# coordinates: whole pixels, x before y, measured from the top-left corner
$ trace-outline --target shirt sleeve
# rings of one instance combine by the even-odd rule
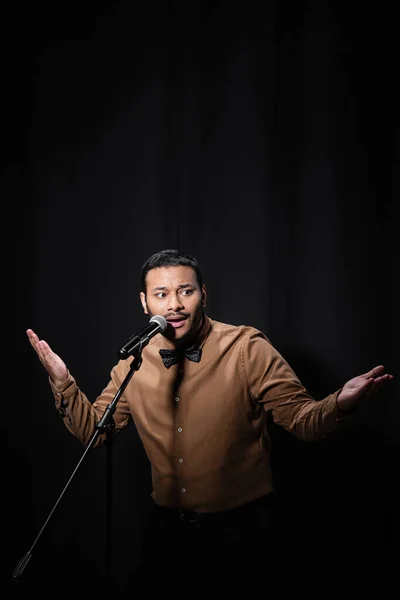
[[[284,358],[261,332],[256,332],[249,335],[242,346],[242,361],[244,374],[247,381],[249,392],[254,401],[260,403],[266,412],[271,412],[274,422],[303,441],[315,441],[328,437],[341,429],[351,413],[340,410],[337,404],[337,399],[341,388],[321,400],[314,399],[303,385],[293,370]]]
[[[107,407],[113,400],[122,382],[115,366],[111,372],[111,376],[108,384],[92,404],[79,387],[74,377],[69,373],[66,381],[60,386],[56,387],[50,378],[49,381],[55,401],[55,406],[68,430],[86,447],[95,433],[97,426]],[[122,394],[117,403],[113,416],[115,427],[114,433],[118,432],[128,424],[130,413],[127,403]],[[105,440],[106,436],[103,432],[97,439],[94,447],[101,445]]]

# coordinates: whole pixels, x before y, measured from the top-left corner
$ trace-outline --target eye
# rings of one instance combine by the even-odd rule
[[[193,292],[193,290],[191,289],[185,289],[181,291],[182,295],[187,296],[192,294]]]
[[[165,292],[160,292],[156,294],[156,297],[160,298],[164,298],[166,294]]]

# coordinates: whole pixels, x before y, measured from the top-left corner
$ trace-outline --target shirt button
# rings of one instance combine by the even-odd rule
[[[178,432],[182,432],[182,428],[180,426],[177,430]]]
[[[183,458],[179,458],[179,462],[182,463],[183,462]]]
[[[178,372],[180,373],[178,374],[183,374],[183,370],[181,367]]]
[[[180,398],[179,400],[179,397],[175,397],[175,402],[179,402]]]
[[[181,490],[183,493],[186,492],[186,488],[182,488]]]

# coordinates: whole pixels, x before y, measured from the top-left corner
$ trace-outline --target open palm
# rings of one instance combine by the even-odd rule
[[[366,373],[355,377],[346,382],[341,391],[338,397],[338,404],[340,408],[347,409],[353,408],[363,396],[369,396],[370,394],[375,392],[386,382],[394,378],[392,374],[385,373],[385,367],[382,365],[378,365]]]
[[[41,362],[47,371],[51,379],[56,386],[66,381],[68,377],[68,370],[64,361],[55,353],[52,350],[46,341],[39,339],[37,335],[32,329],[28,329],[26,333],[32,346],[36,352]]]

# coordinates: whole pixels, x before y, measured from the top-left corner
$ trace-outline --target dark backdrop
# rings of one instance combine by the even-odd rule
[[[399,270],[398,37],[395,12],[387,2],[273,2],[175,2],[19,3],[2,10],[2,184],[3,228],[3,355],[8,359],[3,374],[2,414],[3,458],[3,588],[10,595],[106,590],[104,575],[106,449],[90,453],[38,540],[22,579],[10,587],[11,573],[22,556],[30,549],[84,450],[66,430],[55,410],[46,376],[24,333],[30,326],[59,353],[92,401],[106,384],[119,346],[146,322],[139,303],[139,269],[150,253],[175,246],[199,258],[209,292],[208,314],[214,319],[260,327],[284,355],[317,400],[339,387],[348,379],[382,362],[398,378],[398,282]],[[397,379],[374,399],[365,403],[337,439],[308,445],[271,426],[275,480],[280,502],[277,550],[281,556],[283,592],[291,582],[302,592],[320,588],[321,592],[382,589],[394,582],[398,563],[399,385]],[[118,584],[124,582],[136,563],[150,487],[149,467],[134,427],[128,427],[114,444],[113,574]],[[260,563],[267,585],[269,567]]]

